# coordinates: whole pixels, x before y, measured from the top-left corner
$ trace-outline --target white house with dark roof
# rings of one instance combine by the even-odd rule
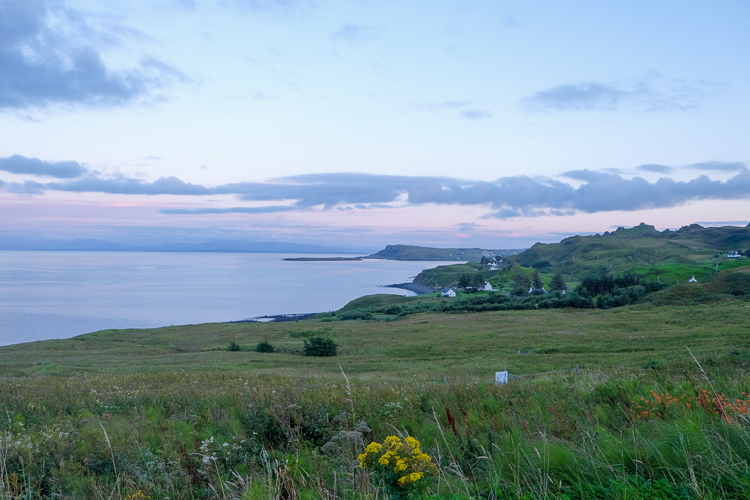
[[[441,296],[444,297],[456,297],[456,295],[455,291],[448,287],[444,287],[441,292]]]

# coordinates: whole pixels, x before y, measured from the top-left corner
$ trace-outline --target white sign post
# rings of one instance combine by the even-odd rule
[[[495,381],[496,385],[503,385],[508,383],[508,371],[503,371],[499,372],[496,372],[495,377]]]

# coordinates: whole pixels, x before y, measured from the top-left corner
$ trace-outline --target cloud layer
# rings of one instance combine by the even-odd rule
[[[522,100],[522,104],[528,109],[536,111],[612,111],[620,109],[626,109],[643,112],[676,111],[696,108],[701,102],[717,85],[710,82],[688,82],[677,79],[667,79],[657,74],[630,82],[622,83],[608,83],[595,81],[568,83],[533,93]]]
[[[49,162],[43,161],[36,158],[29,158],[19,155],[14,155],[6,158],[0,158],[0,170],[9,172],[11,173],[54,177],[64,179],[75,178],[83,175],[88,171],[76,161]]]
[[[487,207],[492,217],[503,218],[637,210],[678,206],[694,200],[734,200],[750,198],[750,171],[743,162],[704,162],[686,166],[694,169],[737,173],[725,181],[713,180],[704,175],[688,181],[678,181],[665,177],[653,182],[637,177],[627,178],[616,172],[577,170],[564,173],[563,178],[570,179],[573,183],[547,177],[513,176],[503,177],[492,182],[465,180],[442,177],[416,177],[351,173],[306,174],[273,179],[263,182],[245,182],[208,186],[186,182],[176,177],[163,177],[151,182],[120,175],[106,178],[97,173],[88,171],[76,162],[45,162],[16,155],[8,158],[0,158],[0,169],[11,172],[57,177],[61,179],[51,182],[0,183],[0,189],[16,193],[37,194],[47,191],[88,192],[127,195],[176,195],[189,196],[234,195],[242,200],[256,202],[285,202],[289,204],[254,207],[169,209],[162,212],[169,214],[268,213],[315,207],[348,209],[352,207],[371,208],[390,203],[457,205]],[[642,165],[638,169],[649,172],[666,172],[673,168],[662,165]]]
[[[0,2],[0,110],[20,110],[45,107],[57,104],[92,106],[96,107],[118,105],[140,98],[175,77],[182,78],[179,72],[160,61],[147,58],[136,68],[119,72],[110,70],[102,60],[96,45],[97,38],[105,38],[108,43],[114,42],[110,36],[102,37],[83,20],[79,13],[57,2],[45,0],[10,0]]]

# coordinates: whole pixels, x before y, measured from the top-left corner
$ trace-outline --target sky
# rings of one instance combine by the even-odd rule
[[[653,1],[383,0],[0,0],[0,239],[99,239],[121,243],[152,244],[230,239],[289,242],[377,249],[389,243],[514,249],[646,222],[661,230],[697,223],[705,226],[746,225],[750,222],[750,66],[748,62],[750,2]]]

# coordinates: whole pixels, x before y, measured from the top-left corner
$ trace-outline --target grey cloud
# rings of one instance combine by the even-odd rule
[[[46,189],[59,191],[80,192],[96,192],[114,194],[125,194],[158,195],[164,194],[177,195],[200,195],[217,194],[211,189],[206,187],[185,182],[173,176],[161,178],[153,182],[149,183],[136,179],[120,176],[110,179],[104,179],[91,176],[72,181],[49,183],[45,185]]]
[[[473,222],[465,222],[463,223],[459,223],[454,226],[459,228],[459,231],[466,233],[473,232],[479,227],[482,227],[477,224]]]
[[[268,206],[264,207],[235,207],[222,209],[216,208],[181,209],[163,209],[159,212],[166,214],[222,214],[233,213],[256,214],[260,214],[281,212],[298,209],[297,207],[283,206]]]
[[[750,198],[750,170],[744,169],[726,181],[712,180],[704,175],[689,181],[677,181],[667,178],[651,182],[639,177],[625,178],[616,173],[586,170],[568,171],[563,176],[578,181],[577,187],[566,182],[546,177],[513,176],[501,178],[491,182],[455,179],[443,177],[414,177],[349,173],[310,174],[271,179],[264,182],[234,183],[211,187],[188,183],[172,176],[149,182],[122,176],[110,179],[102,179],[93,174],[79,179],[42,184],[14,185],[5,184],[1,187],[6,191],[32,193],[47,190],[152,195],[234,195],[244,200],[259,202],[289,201],[291,205],[224,209],[169,209],[163,213],[182,214],[219,213],[264,213],[321,207],[345,210],[364,207],[374,208],[405,200],[411,205],[434,204],[447,205],[484,206],[492,210],[489,216],[500,218],[568,215],[580,212],[628,211],[676,206],[695,200],[738,200]]]
[[[665,165],[655,164],[643,164],[638,167],[638,169],[647,172],[659,173],[666,174],[672,172],[673,168]]]
[[[487,110],[475,109],[471,109],[469,110],[465,110],[461,112],[461,117],[469,119],[485,119],[491,117],[491,113]]]
[[[493,217],[506,218],[523,216],[534,217],[545,215],[567,215],[577,212],[628,211],[652,208],[677,206],[693,200],[710,199],[750,199],[750,172],[741,172],[725,182],[711,180],[703,175],[686,183],[664,178],[652,183],[640,178],[626,179],[618,175],[584,170],[567,172],[565,176],[585,182],[577,189],[568,184],[548,178],[534,178],[523,176],[501,178],[494,182],[452,183],[426,182],[422,187],[408,189],[410,203],[428,203],[470,205],[489,205],[493,210]]]
[[[526,99],[525,103],[530,107],[536,110],[555,110],[559,111],[604,109],[608,110],[615,109],[628,94],[622,90],[605,84],[591,82],[589,83],[566,84],[535,93]]]
[[[33,195],[42,194],[45,188],[43,184],[33,181],[26,181],[22,183],[10,183],[0,180],[0,191],[10,192],[10,193],[26,195]]]
[[[10,173],[52,177],[64,179],[80,177],[86,173],[87,169],[75,161],[49,162],[40,160],[36,158],[29,158],[19,155],[14,155],[4,158],[0,158],[0,170],[6,171]]]
[[[395,201],[408,187],[420,185],[424,178],[418,177],[384,176],[368,174],[342,173],[340,174],[311,174],[292,176],[274,180],[267,183],[244,183],[229,185],[223,188],[236,193],[246,200],[265,201],[288,199],[296,200],[296,206],[307,207],[322,205],[329,207],[341,204],[386,203]]]
[[[594,81],[564,84],[545,90],[536,92],[520,101],[527,108],[534,111],[610,111],[618,109],[631,109],[636,111],[645,112],[684,110],[697,107],[700,103],[717,85],[710,82],[687,82],[675,79],[667,79],[656,73],[645,78],[626,83],[613,84]]]
[[[726,172],[743,171],[747,171],[747,164],[744,162],[732,162],[713,161],[705,162],[691,164],[686,167],[706,171],[722,171]]]
[[[175,78],[184,78],[178,71],[157,60],[146,58],[138,68],[115,73],[107,68],[94,45],[89,39],[92,31],[78,12],[52,0],[0,1],[0,110],[20,110],[45,107],[58,104],[91,106],[96,107],[120,105],[144,96]],[[68,29],[65,34],[58,30],[56,24],[64,24]],[[70,32],[79,34],[77,38],[70,36]],[[102,36],[102,40],[111,41],[110,37]]]
[[[343,23],[340,28],[333,32],[331,36],[336,40],[345,41],[349,43],[361,43],[373,40],[377,35],[378,30],[374,26],[361,24]]]
[[[696,221],[695,223],[705,227],[708,226],[740,226],[744,227],[750,225],[750,220],[736,220],[734,221]]]

